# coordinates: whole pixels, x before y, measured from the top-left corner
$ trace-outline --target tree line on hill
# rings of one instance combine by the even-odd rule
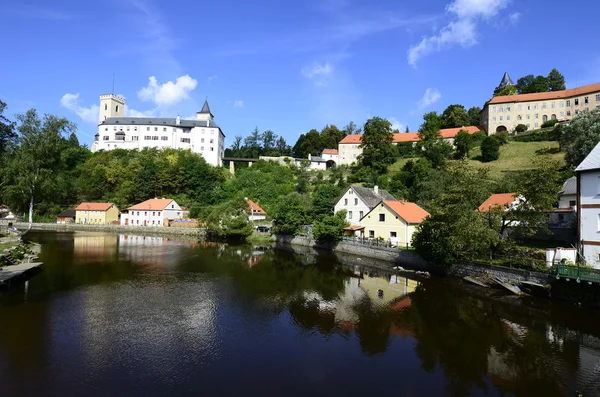
[[[519,94],[537,93],[541,92],[558,91],[566,89],[564,76],[555,68],[553,68],[546,77],[541,75],[535,76],[532,74],[527,75],[518,79],[516,84],[503,87],[499,86],[494,89],[494,96],[499,96]]]

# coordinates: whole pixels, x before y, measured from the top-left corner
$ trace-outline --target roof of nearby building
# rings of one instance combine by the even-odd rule
[[[364,229],[366,227],[359,225],[352,225],[350,226],[346,227],[342,230],[352,231],[355,231]]]
[[[208,102],[206,99],[202,108],[199,113],[207,113],[212,115],[211,111],[210,110],[210,106],[209,108]]]
[[[515,85],[513,81],[510,77],[507,72],[505,72],[501,81],[499,85],[499,87],[503,88],[510,85]]]
[[[69,209],[61,212],[56,216],[59,217],[75,217],[76,215],[76,211],[73,209]]]
[[[170,203],[175,200],[169,198],[165,199],[162,199],[150,199],[138,204],[128,208],[128,210],[164,210]]]
[[[77,206],[75,210],[78,211],[106,211],[111,208],[114,204],[112,203],[100,203],[88,202],[84,202]]]
[[[561,195],[576,195],[577,193],[577,188],[576,177],[574,176],[569,178],[564,182],[564,183],[559,193]]]
[[[600,169],[600,141],[592,150],[587,156],[577,167],[574,171],[586,171],[591,170]]]
[[[338,155],[338,150],[334,149],[323,149],[322,155],[323,154]]]
[[[470,134],[474,134],[475,133],[484,130],[478,126],[466,126],[464,127],[441,129],[440,134],[443,139],[453,138],[457,135],[460,130],[463,130]],[[420,140],[417,132],[410,132],[406,133],[395,133],[393,139],[393,143],[408,142],[415,142]],[[342,144],[360,144],[361,142],[362,134],[355,134],[351,135],[348,135],[342,139],[339,143]]]
[[[252,214],[254,215],[258,214],[259,215],[267,215],[266,211],[263,209],[257,204],[251,200],[250,199],[246,199],[248,206],[248,208],[252,210]]]
[[[350,188],[354,190],[354,191],[362,200],[369,208],[373,208],[382,200],[397,200],[396,198],[384,189],[378,189],[378,193],[375,193],[375,190],[372,188],[367,188],[359,186],[351,186]]]
[[[481,212],[485,212],[489,211],[492,207],[499,207],[506,208],[516,200],[516,193],[504,193],[502,194],[493,194],[483,203],[479,206],[478,210]]]
[[[175,118],[161,118],[139,117],[109,117],[100,124],[105,125],[122,125],[126,126],[131,125],[150,125],[166,127],[180,127],[182,128],[207,127],[207,121],[205,120],[190,120],[180,119],[180,124],[178,125]],[[208,123],[209,123],[208,127],[219,128],[219,127],[213,120],[209,120]]]
[[[421,223],[426,217],[430,215],[429,213],[416,204],[411,202],[394,200],[384,200],[383,203],[389,208],[403,219],[408,223]]]
[[[593,84],[565,90],[535,93],[500,96],[496,96],[489,101],[490,104],[503,103],[518,102],[535,101],[542,100],[563,99],[595,92],[600,92],[600,83]]]

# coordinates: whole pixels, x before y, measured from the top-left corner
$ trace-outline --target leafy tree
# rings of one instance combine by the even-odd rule
[[[556,119],[550,119],[543,123],[542,122],[541,128],[546,128],[555,126],[558,122],[558,120]]]
[[[274,222],[273,232],[277,234],[290,235],[294,236],[299,234],[303,225],[305,224],[307,216],[306,213],[306,209],[299,194],[295,193],[280,198],[273,211],[271,211]]]
[[[363,128],[364,132],[360,146],[363,151],[358,159],[361,166],[369,167],[376,173],[380,175],[387,172],[387,167],[395,162],[397,156],[396,151],[393,145],[393,134],[391,128],[391,124],[388,120],[377,117],[367,120]]]
[[[268,155],[268,153],[271,153],[275,148],[277,139],[277,135],[271,130],[266,130],[261,134],[262,146],[263,152]]]
[[[515,131],[518,133],[521,133],[527,131],[528,127],[524,124],[519,124],[515,127]]]
[[[535,77],[535,76],[531,74],[525,76],[518,79],[516,84],[516,88],[519,94],[522,94],[534,92],[533,89]]]
[[[499,153],[500,144],[499,140],[491,136],[487,136],[481,144],[482,162],[488,162],[496,160],[499,158],[500,152]]]
[[[580,164],[596,145],[600,140],[600,110],[595,109],[591,111],[587,110],[582,111],[579,115],[572,119],[568,126],[564,126],[560,141],[561,147],[565,152],[565,161],[569,167],[574,168]]]
[[[454,144],[456,149],[457,157],[460,158],[468,157],[469,152],[473,145],[470,134],[463,130],[460,130],[457,134],[454,140]]]
[[[533,92],[545,92],[549,91],[549,82],[547,78],[547,77],[539,75],[535,77],[534,82],[533,88]]]
[[[421,158],[415,161],[411,160],[406,163],[399,172],[392,174],[389,184],[389,189],[392,194],[397,197],[403,197],[410,201],[417,202],[419,199],[419,194],[422,190],[422,183],[432,174],[436,173],[428,159],[424,158]]]
[[[517,87],[512,85],[509,85],[502,88],[501,89],[499,85],[494,91],[494,96],[499,96],[514,95],[518,93],[518,91]]]
[[[345,135],[347,135],[360,134],[362,131],[362,129],[355,124],[355,123],[351,121],[344,127],[343,131]]]
[[[309,154],[316,155],[320,153],[322,149],[321,137],[319,133],[316,129],[311,129],[307,134],[301,134],[298,140],[294,146],[292,150],[295,157],[300,158],[307,158]]]
[[[315,220],[327,215],[331,215],[335,204],[341,195],[341,190],[338,186],[327,184],[317,186],[312,196],[312,218]]]
[[[7,119],[3,114],[7,106],[4,102],[0,100],[0,166],[2,163],[2,157],[9,143],[13,142],[16,137],[15,128],[15,123]]]
[[[33,221],[33,209],[35,204],[52,196],[56,191],[56,172],[60,166],[62,144],[64,140],[63,136],[75,131],[75,126],[67,120],[51,115],[45,115],[42,121],[35,110],[31,109],[27,113],[17,115],[18,125],[16,142],[10,147],[2,177],[3,196],[9,207],[15,211],[23,211],[28,207],[30,228]]]
[[[346,219],[346,210],[341,210],[334,214],[325,216],[315,221],[312,229],[315,240],[320,243],[334,243],[341,240],[343,236],[343,229],[351,225]]]
[[[549,89],[551,91],[557,91],[564,90],[566,89],[565,80],[564,76],[555,68],[553,68],[548,75],[547,78]]]
[[[207,218],[206,222],[208,230],[215,233],[220,237],[231,239],[245,239],[253,233],[253,226],[249,219],[246,209],[247,203],[242,199],[230,201],[220,205],[216,206]]]
[[[346,135],[344,131],[340,130],[334,125],[327,125],[321,130],[320,137],[321,149],[317,154],[321,153],[323,149],[330,148],[334,149],[338,147],[338,142],[342,140]]]
[[[425,122],[420,127],[418,133],[420,140],[418,144],[424,157],[426,157],[436,169],[441,168],[444,164],[446,159],[453,149],[451,145],[441,139],[440,128],[441,130],[442,117],[435,112],[426,113],[423,117]]]
[[[467,113],[469,117],[469,124],[467,125],[474,126],[479,126],[480,124],[480,116],[481,108],[479,107],[475,106],[470,108],[469,109]]]
[[[462,127],[470,125],[470,118],[464,106],[459,104],[450,104],[444,111],[441,115],[441,128],[455,128]]]

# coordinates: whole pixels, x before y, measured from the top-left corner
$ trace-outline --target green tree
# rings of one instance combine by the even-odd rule
[[[16,142],[11,146],[2,175],[2,187],[4,199],[11,209],[21,212],[28,208],[30,228],[33,221],[33,210],[35,204],[52,196],[56,191],[56,172],[60,166],[62,144],[65,136],[75,131],[76,127],[66,119],[46,114],[42,121],[35,110],[31,109],[24,114],[17,115],[18,125]]]
[[[340,130],[334,125],[326,125],[321,131],[320,135],[321,137],[320,141],[321,147],[317,154],[321,153],[323,149],[330,148],[334,149],[338,147],[338,142],[342,140],[346,134],[344,131]]]
[[[456,149],[457,157],[460,158],[469,157],[469,152],[473,145],[470,134],[463,130],[460,130],[457,134],[454,140],[454,144]]]
[[[315,220],[327,215],[331,215],[335,204],[341,195],[341,189],[337,186],[329,184],[323,184],[316,188],[312,196],[312,218]]]
[[[482,161],[487,162],[493,161],[498,159],[500,155],[500,141],[492,136],[488,136],[482,141],[481,145]]]
[[[377,117],[367,120],[364,126],[362,138],[360,146],[364,152],[358,158],[360,166],[369,167],[378,175],[385,174],[389,165],[393,164],[396,160],[397,154],[393,144],[393,135],[390,121]]]
[[[557,91],[564,90],[566,89],[565,80],[564,76],[555,68],[553,68],[548,75],[547,78],[549,89],[551,91]]]
[[[521,133],[527,131],[528,127],[524,124],[519,124],[515,127],[515,131],[518,133]]]
[[[300,158],[307,158],[309,154],[314,155],[318,155],[322,150],[321,137],[319,133],[316,129],[311,129],[307,134],[301,134],[299,138],[294,146],[292,150],[295,157]]]
[[[318,219],[314,222],[312,230],[315,240],[320,243],[334,243],[341,240],[343,236],[343,228],[350,226],[349,222],[346,219],[346,210],[341,210],[334,214],[331,214]]]
[[[456,128],[460,127],[469,126],[471,121],[469,115],[465,109],[464,105],[456,104],[450,104],[444,111],[441,115],[441,128]]]
[[[424,123],[420,126],[418,134],[420,140],[418,144],[422,154],[426,158],[431,162],[432,166],[436,169],[443,167],[447,158],[453,150],[452,145],[442,140],[440,129],[441,129],[442,117],[435,112],[430,112],[423,115]]]
[[[362,131],[362,129],[355,124],[355,123],[351,121],[344,127],[343,131],[345,135],[347,135],[360,134]]]
[[[535,92],[533,88],[534,84],[535,76],[531,74],[525,76],[518,79],[516,84],[516,88],[519,94],[522,94]]]
[[[469,118],[469,125],[472,126],[479,126],[480,124],[480,116],[481,108],[476,106],[469,108],[468,113],[467,111]]]
[[[565,152],[565,160],[568,166],[572,168],[576,168],[580,164],[596,145],[600,140],[600,110],[595,109],[591,111],[587,110],[582,111],[579,115],[572,119],[568,126],[564,126],[560,141],[561,147]]]
[[[225,203],[215,207],[212,212],[208,215],[206,222],[207,228],[210,232],[217,233],[219,237],[230,239],[245,239],[253,233],[253,226],[249,219],[246,209],[247,205],[244,199],[237,199]]]
[[[302,226],[305,224],[307,216],[305,207],[299,194],[295,193],[280,198],[278,203],[271,212],[274,222],[273,232],[277,234],[289,235],[294,236],[300,234]]]
[[[15,123],[7,119],[3,114],[7,106],[4,102],[0,100],[0,166],[2,163],[2,158],[9,143],[13,142],[16,137],[15,128]]]

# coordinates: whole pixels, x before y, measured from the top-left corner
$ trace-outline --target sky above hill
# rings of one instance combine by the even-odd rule
[[[546,74],[555,66],[565,75],[568,88],[600,81],[600,48],[596,23],[600,4],[590,0],[571,1],[559,6],[546,0],[439,0],[417,1],[384,0],[222,1],[96,0],[10,1],[2,6],[0,80],[0,99],[7,103],[9,118],[30,108],[67,117],[77,123],[80,141],[90,146],[97,129],[99,95],[111,92],[115,73],[114,93],[126,97],[128,116],[194,117],[207,96],[212,112],[230,144],[236,135],[247,136],[256,126],[261,130],[271,129],[293,145],[300,134],[330,123],[342,127],[350,121],[361,124],[373,115],[386,118],[403,131],[406,125],[415,132],[425,111],[442,111],[448,104],[459,103],[466,107],[481,106],[489,98],[506,70],[515,81],[526,74]]]

